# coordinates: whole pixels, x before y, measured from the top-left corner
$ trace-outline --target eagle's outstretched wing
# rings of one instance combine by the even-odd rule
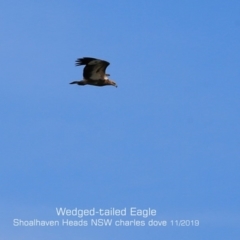
[[[105,76],[105,71],[107,67],[110,63],[104,60],[97,59],[89,57],[83,57],[85,58],[80,58],[76,60],[76,66],[85,65],[83,72],[83,75],[84,79],[91,80],[101,80],[105,79],[106,75]]]

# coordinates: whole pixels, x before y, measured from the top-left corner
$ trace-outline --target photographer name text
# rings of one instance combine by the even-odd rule
[[[41,220],[36,218],[29,220],[25,220],[18,218],[13,218],[13,227],[56,227],[60,226],[65,227],[85,227],[89,226],[96,227],[109,227],[113,226],[118,227],[143,227],[147,226],[152,227],[164,227],[168,226],[185,227],[198,227],[200,223],[199,220],[186,219],[178,220],[171,220],[159,219],[157,216],[157,210],[152,208],[140,208],[134,207],[118,209],[119,208],[92,208],[86,209],[74,208],[72,209],[60,207],[55,209],[57,217],[62,219],[58,220]]]

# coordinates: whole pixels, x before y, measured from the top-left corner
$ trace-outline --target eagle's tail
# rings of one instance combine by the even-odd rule
[[[72,84],[85,85],[86,85],[86,83],[83,79],[82,81],[74,81],[69,84]]]

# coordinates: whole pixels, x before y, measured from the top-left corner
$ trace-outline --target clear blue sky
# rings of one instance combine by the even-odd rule
[[[240,217],[240,146],[240,3],[236,0],[209,0],[195,1],[191,0],[113,1],[75,1],[50,1],[10,0],[0,2],[0,58],[1,66],[0,77],[1,105],[0,132],[1,136],[0,201],[0,239],[7,240],[66,240],[109,240],[136,239],[167,240],[240,239],[239,221]],[[62,220],[56,213],[56,207],[87,209],[131,208],[136,207],[140,209],[151,208],[157,210],[156,221],[168,220],[168,227],[28,227],[13,227],[13,219],[32,220]],[[118,84],[118,88],[68,85],[72,81],[82,79],[82,67],[74,67],[74,61],[80,57],[95,57],[107,60],[111,63],[107,70]],[[200,227],[171,227],[170,220],[200,220]],[[124,220],[151,220],[127,215]],[[71,220],[79,220],[76,216],[67,218]],[[120,217],[113,217],[114,222]]]

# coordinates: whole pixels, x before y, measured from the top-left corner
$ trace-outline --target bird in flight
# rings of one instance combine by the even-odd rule
[[[117,87],[117,84],[113,81],[107,77],[111,75],[105,73],[106,69],[110,63],[104,60],[89,57],[86,57],[82,58],[78,58],[76,61],[76,66],[85,65],[85,66],[83,70],[83,80],[79,81],[74,81],[69,84],[86,85],[102,86],[111,85]]]

